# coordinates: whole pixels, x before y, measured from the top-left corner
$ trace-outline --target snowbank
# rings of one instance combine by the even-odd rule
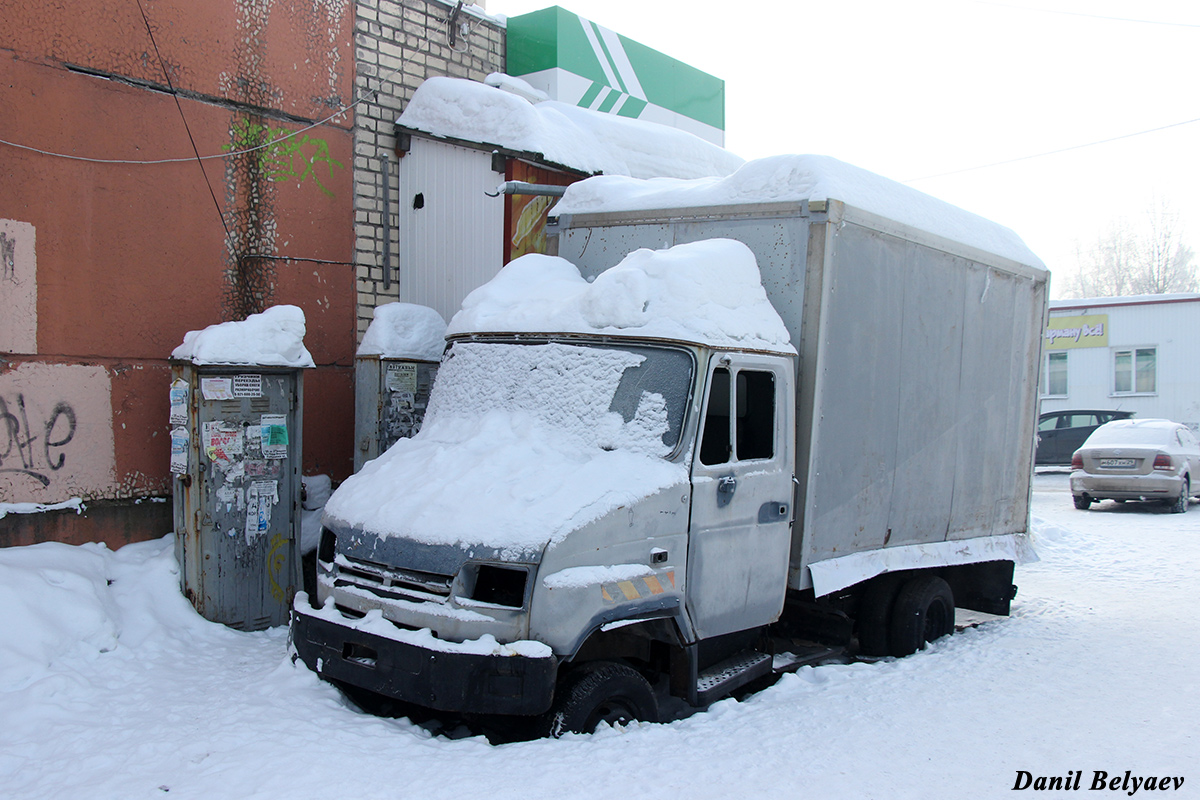
[[[1012,617],[987,619],[908,658],[807,668],[741,700],[727,699],[687,719],[493,747],[480,737],[462,738],[455,719],[425,724],[365,714],[290,657],[286,628],[246,633],[205,621],[181,597],[169,538],[108,551],[93,545],[0,549],[0,795],[7,800],[130,798],[274,800],[329,795],[372,799],[393,796],[402,770],[405,794],[432,800],[519,796],[525,800],[605,800],[629,791],[632,776],[653,775],[653,785],[695,799],[791,795],[800,784],[812,796],[836,798],[1024,798],[1012,789],[1019,769],[1047,777],[1082,771],[1084,791],[1097,773],[1195,777],[1195,710],[1200,704],[1194,653],[1200,652],[1200,626],[1195,625],[1195,575],[1200,562],[1200,508],[1181,515],[1143,504],[1100,503],[1087,512],[1073,509],[1067,474],[1035,476],[1032,520],[1044,561],[1019,570]],[[1190,793],[1153,791],[1149,796],[1191,797],[1196,787]],[[1125,790],[1073,798],[1127,797]],[[55,582],[77,575],[76,591]],[[106,634],[119,629],[116,648]]]
[[[755,257],[747,246],[734,240],[716,239],[679,245],[663,251],[637,250],[588,284],[574,265],[562,258],[533,254],[511,261],[490,282],[470,293],[450,324],[447,335],[474,332],[562,332],[595,333],[693,341],[719,347],[733,347],[794,353],[787,329],[766,296]]]
[[[397,122],[402,126],[436,135],[541,154],[550,161],[585,172],[648,178],[662,176],[693,178],[728,175],[744,162],[741,158],[690,133],[655,123],[619,117],[554,101],[534,103],[517,94],[492,86],[457,78],[435,77],[427,79],[417,90]]]
[[[556,206],[555,214],[569,214],[718,206],[774,202],[824,201],[835,199],[862,210],[1025,264],[1044,266],[1014,231],[909,187],[828,156],[806,155],[781,155],[750,161],[729,176],[681,180],[667,177],[642,180],[614,175],[597,176],[571,185]]]
[[[446,322],[436,310],[425,306],[396,302],[378,306],[374,309],[372,322],[368,328],[357,351],[357,355],[377,355],[388,358],[434,361],[440,360],[445,343]]]
[[[171,358],[191,361],[198,365],[224,364],[293,367],[315,367],[313,360],[303,343],[305,332],[305,319],[303,311],[297,306],[282,305],[266,309],[260,314],[252,314],[243,321],[222,323],[210,326],[201,331],[192,331],[185,334],[183,343],[172,352]]]
[[[108,574],[105,549],[101,544],[75,547],[57,543],[45,543],[28,547],[0,548],[0,619],[4,620],[0,646],[0,692],[18,690],[39,679],[50,666],[65,656],[80,655],[92,658],[117,646],[119,627],[116,610],[108,591]]]

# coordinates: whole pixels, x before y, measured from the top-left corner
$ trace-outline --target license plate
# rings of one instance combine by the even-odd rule
[[[1126,458],[1109,458],[1109,459],[1100,459],[1100,468],[1131,468],[1135,466],[1135,460]]]

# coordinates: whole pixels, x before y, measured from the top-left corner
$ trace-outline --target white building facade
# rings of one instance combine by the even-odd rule
[[[1075,409],[1108,409],[1133,411],[1138,418],[1167,418],[1200,430],[1200,293],[1051,301],[1044,346],[1041,385],[1041,412]]]

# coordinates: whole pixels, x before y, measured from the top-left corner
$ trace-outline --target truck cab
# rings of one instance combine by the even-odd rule
[[[785,601],[794,493],[794,354],[709,347],[704,343],[567,334],[453,337],[442,364],[426,425],[437,438],[440,429],[500,424],[503,411],[528,422],[530,439],[512,436],[509,467],[527,472],[516,497],[494,498],[489,522],[500,529],[435,541],[381,532],[382,525],[346,523],[332,505],[318,550],[317,596],[296,601],[295,645],[303,660],[327,678],[443,711],[550,716],[559,731],[594,727],[596,713],[617,719],[656,718],[656,700],[647,676],[683,671],[675,690],[699,703],[696,643],[761,628],[779,619]],[[470,461],[470,446],[481,438],[468,436],[460,458],[443,457],[451,472],[427,483],[454,482],[485,506],[493,472]],[[760,652],[757,670],[729,674],[723,692],[763,673],[770,659]],[[397,492],[423,492],[419,475],[382,479]],[[632,696],[611,707],[612,697],[596,698],[596,682],[605,696],[614,684]],[[401,502],[398,515],[420,514]],[[547,445],[573,454],[538,452]],[[716,685],[699,690],[712,700]],[[418,469],[436,468],[436,457]],[[525,526],[542,530],[507,532]]]

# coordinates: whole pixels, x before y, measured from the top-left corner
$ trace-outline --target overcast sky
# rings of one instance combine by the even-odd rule
[[[1013,228],[1061,279],[1053,296],[1060,296],[1064,274],[1074,270],[1076,245],[1087,246],[1116,221],[1140,223],[1151,201],[1166,199],[1180,215],[1190,246],[1200,251],[1200,6],[1195,0],[1142,0],[1136,3],[1103,0],[979,0],[732,2],[645,0],[564,0],[562,7],[725,80],[727,148],[747,159],[782,153],[824,153],[905,183]],[[489,13],[516,16],[551,4],[532,0],[487,0]],[[1086,145],[1164,127],[1172,127],[1103,144]]]

